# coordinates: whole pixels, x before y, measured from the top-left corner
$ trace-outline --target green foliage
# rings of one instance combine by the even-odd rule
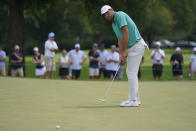
[[[44,43],[47,38],[48,33],[52,31],[56,33],[56,40],[60,48],[65,48],[68,50],[72,49],[75,43],[78,42],[81,44],[83,49],[89,49],[94,42],[101,43],[105,43],[108,48],[111,44],[118,43],[111,27],[111,22],[106,21],[100,14],[100,9],[104,4],[108,4],[112,6],[116,11],[120,10],[125,12],[134,20],[138,27],[144,39],[150,43],[155,40],[165,39],[169,39],[173,41],[182,40],[196,40],[196,0],[124,0],[77,0],[30,0],[24,0],[25,34],[25,42],[24,49],[26,54],[31,54],[32,46],[38,46],[43,52]],[[8,32],[9,24],[9,8],[10,0],[5,0],[0,2],[0,19],[1,17],[0,26],[0,43],[6,45],[7,41]]]

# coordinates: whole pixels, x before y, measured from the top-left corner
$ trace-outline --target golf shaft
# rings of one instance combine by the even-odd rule
[[[108,93],[110,90],[114,81],[114,79],[115,79],[117,74],[120,67],[120,65],[118,65],[117,70],[111,82],[109,87],[107,89],[104,96],[104,99],[107,97]]]

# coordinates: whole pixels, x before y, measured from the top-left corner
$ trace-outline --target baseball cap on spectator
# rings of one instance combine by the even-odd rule
[[[111,6],[107,5],[103,5],[105,6],[102,6],[101,11],[101,15],[105,14],[109,9],[112,9]]]
[[[75,48],[80,48],[80,44],[78,42],[76,45],[75,43]]]
[[[160,42],[156,42],[156,46],[160,46],[162,44]]]
[[[182,48],[178,47],[177,46],[176,51],[181,51],[181,49]]]
[[[193,50],[193,52],[196,52],[196,47],[194,47]]]
[[[38,47],[34,47],[33,50],[34,51],[39,51],[39,48]]]
[[[98,45],[99,44],[95,43],[94,42],[93,47],[98,47]]]
[[[50,32],[48,35],[48,37],[54,37],[55,35],[55,33],[54,32]]]
[[[19,45],[15,45],[14,49],[17,50],[21,49],[20,48]]]

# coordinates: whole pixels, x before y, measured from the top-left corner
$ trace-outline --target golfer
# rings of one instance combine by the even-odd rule
[[[101,9],[101,15],[107,20],[112,21],[112,24],[113,30],[117,36],[119,49],[120,54],[121,62],[125,63],[127,58],[127,70],[126,70],[128,78],[130,89],[128,100],[121,103],[120,106],[125,107],[132,107],[132,106],[136,107],[140,105],[140,100],[138,94],[138,79],[137,75],[142,56],[143,56],[146,47],[148,49],[147,45],[142,38],[137,28],[137,27],[131,18],[125,13],[121,11],[116,12],[108,5],[104,5]],[[127,53],[127,49],[128,47],[128,51]]]

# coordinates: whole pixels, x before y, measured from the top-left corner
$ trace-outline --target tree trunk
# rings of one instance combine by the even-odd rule
[[[9,16],[10,20],[9,21],[9,26],[8,43],[9,51],[9,55],[10,57],[13,51],[14,47],[16,44],[20,46],[20,49],[24,55],[23,47],[24,45],[24,0],[10,0],[10,5],[9,9],[10,13]],[[10,75],[10,58],[9,61],[9,70],[8,75]],[[24,62],[26,60],[23,60],[23,64]],[[24,71],[26,70],[23,67]],[[25,76],[25,73],[24,74]]]

